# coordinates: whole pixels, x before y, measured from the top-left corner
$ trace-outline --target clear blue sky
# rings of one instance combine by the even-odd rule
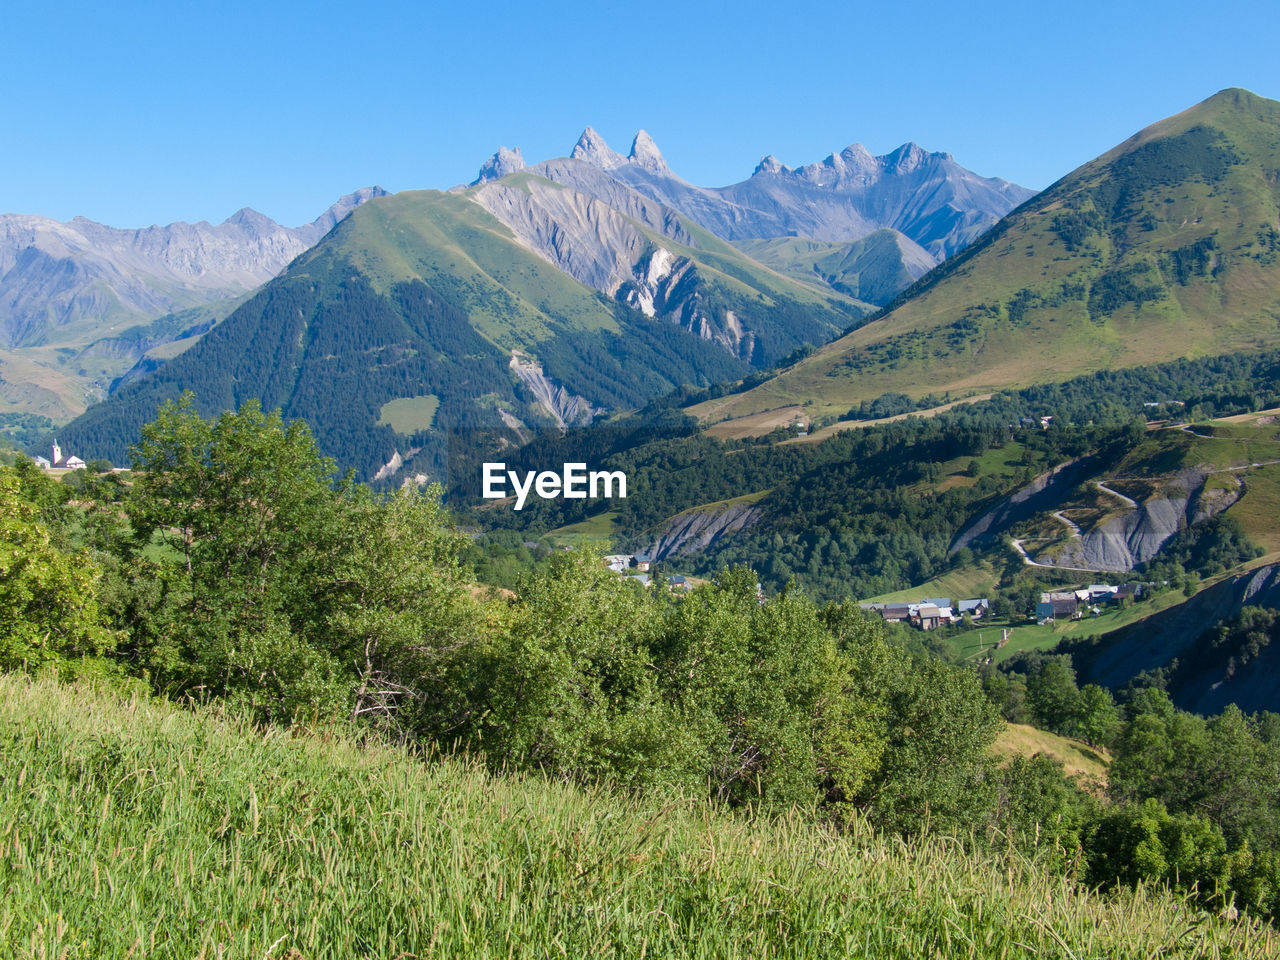
[[[7,0],[0,24],[0,210],[68,218],[80,214],[118,226],[223,218],[247,204],[291,226],[310,220],[340,194],[375,182],[389,189],[442,188],[473,179],[479,164],[501,144],[521,147],[529,162],[567,154],[584,125],[593,125],[621,152],[640,126],[652,133],[673,169],[696,184],[721,185],[745,178],[766,152],[796,166],[858,141],[880,154],[908,140],[951,153],[970,169],[1040,188],[1148,124],[1232,85],[1280,99],[1280,6],[1271,1],[1021,3],[767,2],[686,3],[652,0],[539,3],[284,3],[229,0],[207,4]]]

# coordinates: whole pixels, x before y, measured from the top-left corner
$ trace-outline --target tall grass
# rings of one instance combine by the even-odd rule
[[[361,957],[905,957],[1261,957],[1275,954],[1278,942],[1263,929],[1206,918],[1156,890],[1103,900],[1025,864],[1001,864],[966,853],[944,838],[904,843],[880,839],[855,823],[850,836],[836,836],[795,815],[756,823],[711,810],[703,804],[626,800],[598,790],[490,774],[467,762],[445,759],[423,762],[398,749],[365,744],[339,733],[262,730],[208,708],[194,711],[90,687],[8,676],[0,685],[0,957],[354,958]]]

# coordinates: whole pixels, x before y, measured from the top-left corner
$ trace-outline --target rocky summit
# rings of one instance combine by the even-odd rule
[[[1035,192],[1002,179],[981,177],[958,164],[950,153],[929,151],[909,142],[881,157],[857,143],[819,161],[792,169],[772,155],[764,157],[747,180],[721,188],[695,186],[672,171],[653,138],[643,129],[636,134],[628,157],[613,150],[596,130],[587,126],[568,157],[674,209],[729,242],[795,237],[851,244],[883,228],[893,229],[927,251],[935,264],[963,248]],[[552,160],[529,168],[538,175],[582,189],[599,190],[599,178],[561,160]]]

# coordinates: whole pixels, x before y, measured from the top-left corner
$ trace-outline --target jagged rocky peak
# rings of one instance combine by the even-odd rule
[[[932,155],[913,142],[909,141],[882,158],[885,168],[896,172],[905,173],[915,170]]]
[[[358,189],[341,197],[313,222],[314,226],[320,227],[326,232],[347,216],[355,208],[372,199],[389,195],[388,191],[377,185]]]
[[[224,223],[262,231],[268,231],[278,226],[271,218],[249,207],[242,207],[225,220]]]
[[[760,162],[753,172],[753,176],[758,174],[781,175],[788,174],[793,172],[790,168],[781,163],[774,155],[770,154],[762,158]]]
[[[670,171],[659,149],[653,139],[645,130],[641,129],[635,134],[628,160],[629,162],[652,173],[669,175]]]
[[[628,159],[610,149],[602,136],[590,126],[584,129],[569,158],[587,162],[606,170],[614,169],[626,163]]]
[[[500,178],[524,170],[527,166],[519,148],[510,149],[502,145],[480,168],[478,178],[473,182],[472,186]]]
[[[854,143],[843,149],[839,155],[840,159],[845,166],[852,166],[864,169],[869,169],[876,165],[876,159],[862,143]]]

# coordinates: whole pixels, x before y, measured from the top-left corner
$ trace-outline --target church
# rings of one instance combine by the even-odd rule
[[[52,460],[39,456],[34,458],[37,465],[44,469],[66,469],[71,470],[83,468],[87,465],[82,459],[74,455],[63,456],[63,453],[55,438],[52,445]]]

